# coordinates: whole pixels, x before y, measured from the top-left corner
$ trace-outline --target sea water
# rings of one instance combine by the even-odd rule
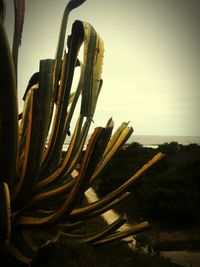
[[[133,134],[126,143],[126,144],[130,144],[134,142],[137,142],[146,147],[158,148],[157,147],[158,145],[166,143],[176,142],[183,145],[194,144],[194,143],[200,145],[200,136],[173,136],[155,135],[135,135]],[[67,150],[68,145],[69,146],[70,139],[68,136],[63,146],[63,150]],[[89,136],[86,142],[87,145],[87,143],[90,137],[91,136]]]

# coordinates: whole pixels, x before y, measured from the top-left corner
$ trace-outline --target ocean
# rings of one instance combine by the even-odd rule
[[[129,144],[133,142],[137,142],[141,144],[146,147],[158,148],[157,147],[158,145],[166,143],[175,142],[176,142],[183,145],[193,144],[195,143],[199,145],[200,145],[200,136],[173,136],[155,135],[135,135],[133,134],[129,139],[126,144]],[[69,144],[70,139],[68,137],[65,142],[63,148],[66,151]]]

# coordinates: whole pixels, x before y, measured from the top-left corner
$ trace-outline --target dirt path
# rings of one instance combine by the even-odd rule
[[[108,211],[104,213],[101,215],[105,221],[109,224],[116,220],[121,216],[112,210],[108,210]],[[86,198],[87,196],[87,201],[90,203],[98,201],[99,199],[96,194],[94,190],[90,187],[85,193]],[[136,241],[133,236],[129,236],[131,237],[124,238],[123,240],[128,241],[128,246],[133,249],[135,249],[136,245]],[[130,224],[126,223],[120,227],[119,230],[124,231],[122,230],[126,230],[130,228]],[[75,169],[72,173],[72,176],[76,177],[78,174],[78,173]]]
[[[200,267],[200,252],[182,251],[162,251],[160,254],[160,256],[168,258],[173,262],[181,265],[185,267]]]
[[[108,224],[110,224],[114,221],[118,219],[121,216],[112,210],[109,210],[101,215]],[[86,192],[85,194],[89,203],[94,202],[99,200],[95,192],[92,188],[89,188]],[[128,244],[130,248],[134,249],[136,245],[136,240],[131,236],[123,239],[123,240],[128,241]],[[126,230],[130,228],[130,225],[127,223],[126,223],[120,227],[119,230],[124,231],[122,230]]]

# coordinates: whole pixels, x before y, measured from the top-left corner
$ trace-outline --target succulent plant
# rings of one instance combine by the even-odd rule
[[[0,141],[0,239],[1,249],[6,251],[23,263],[30,263],[35,257],[39,248],[58,238],[61,234],[78,239],[79,241],[94,244],[102,244],[131,235],[150,227],[147,222],[136,225],[124,232],[115,231],[127,220],[122,217],[99,231],[88,235],[79,235],[73,232],[73,229],[78,227],[90,218],[100,215],[120,202],[129,194],[128,189],[137,178],[156,162],[164,156],[160,152],[120,187],[103,198],[93,203],[80,206],[85,191],[92,186],[93,181],[100,175],[109,161],[125,143],[134,130],[125,122],[112,134],[114,124],[112,119],[108,120],[106,127],[96,127],[88,143],[86,141],[93,118],[98,98],[102,85],[101,77],[103,60],[104,46],[103,41],[90,24],[78,20],[73,23],[71,34],[68,39],[66,48],[64,44],[67,21],[70,11],[85,1],[71,0],[64,11],[55,59],[45,59],[40,61],[39,70],[31,79],[25,93],[23,111],[21,116],[18,115],[17,86],[17,73],[18,51],[21,41],[25,8],[25,0],[15,0],[15,24],[12,51],[10,49],[4,24],[5,10],[5,3],[1,0],[0,5]],[[63,151],[63,146],[70,127],[75,108],[80,97],[81,99],[81,107],[67,151]],[[71,92],[75,68],[80,68],[80,76],[76,92]],[[83,63],[78,58],[79,48],[83,45]]]

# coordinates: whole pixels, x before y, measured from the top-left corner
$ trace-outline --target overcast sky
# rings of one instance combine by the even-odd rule
[[[104,125],[112,115],[116,126],[125,121],[130,121],[136,134],[163,135],[200,135],[199,115],[200,111],[200,30],[200,0],[87,0],[84,4],[71,13],[67,32],[70,34],[72,22],[76,19],[90,22],[105,41],[105,53],[103,73],[104,83],[98,103],[95,118],[95,126]],[[19,97],[21,98],[31,75],[38,70],[39,59],[54,58],[60,23],[65,5],[67,1],[61,0],[26,0],[26,12],[24,29],[19,61]],[[8,5],[6,23],[9,33],[12,33],[12,0],[6,0]]]

